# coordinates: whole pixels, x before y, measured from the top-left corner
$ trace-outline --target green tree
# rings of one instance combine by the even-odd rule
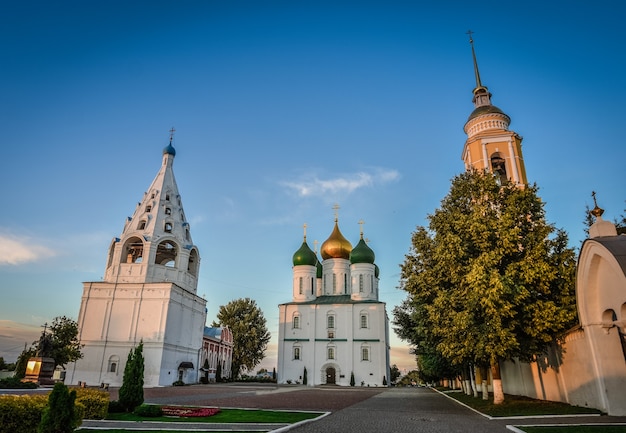
[[[434,214],[428,216],[429,226],[417,228],[412,237],[412,248],[401,267],[401,288],[409,294],[400,309],[394,309],[394,324],[399,336],[413,344],[417,355],[439,356],[454,368],[464,368],[470,363],[490,366],[494,382],[494,403],[500,403],[504,400],[499,367],[501,361],[516,358],[528,360],[545,351],[558,335],[573,325],[576,319],[575,294],[574,290],[575,260],[574,250],[568,247],[566,234],[546,222],[544,209],[535,185],[518,188],[510,183],[499,184],[491,174],[469,170],[453,179],[450,191]]]
[[[140,342],[135,348],[130,350],[128,356],[123,375],[123,383],[119,390],[119,404],[128,412],[132,412],[135,408],[143,403],[144,399],[143,384],[144,386],[144,369],[143,342]]]
[[[49,357],[54,359],[55,363],[55,367],[59,365],[63,367],[69,362],[72,362],[82,358],[81,345],[78,338],[78,326],[76,322],[65,316],[54,317],[52,324],[43,333],[41,338],[32,344],[33,351],[35,356]]]
[[[266,320],[262,312],[257,306],[255,301],[248,298],[242,298],[232,301],[224,306],[220,306],[217,317],[219,323],[214,322],[212,326],[228,326],[233,333],[232,377],[237,378],[242,373],[253,370],[256,365],[265,357],[265,351],[270,338],[270,334],[266,326]]]
[[[21,379],[25,377],[28,360],[32,357],[36,356],[36,350],[32,347],[22,351],[17,360],[15,366],[15,370],[14,377]]]
[[[53,389],[48,398],[48,404],[43,413],[41,421],[38,427],[38,433],[68,433],[73,432],[75,428],[79,425],[80,420],[77,419],[75,411],[76,390],[71,391],[62,383],[60,382],[55,384]]]
[[[401,373],[399,369],[396,364],[393,364],[390,369],[390,380],[391,384],[394,384],[398,379],[401,375]]]

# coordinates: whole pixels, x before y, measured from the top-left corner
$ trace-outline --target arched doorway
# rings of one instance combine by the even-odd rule
[[[326,384],[332,384],[332,385],[336,384],[336,371],[334,367],[328,367],[326,370]]]

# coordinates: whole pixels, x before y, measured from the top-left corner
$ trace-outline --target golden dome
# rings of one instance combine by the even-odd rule
[[[352,251],[352,245],[341,233],[338,227],[337,219],[333,231],[328,239],[321,245],[321,253],[322,259],[339,258],[348,260],[350,256],[350,252]]]

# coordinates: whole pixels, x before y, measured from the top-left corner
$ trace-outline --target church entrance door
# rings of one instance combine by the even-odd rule
[[[328,367],[326,370],[326,384],[336,384],[336,372],[335,368],[331,367]]]

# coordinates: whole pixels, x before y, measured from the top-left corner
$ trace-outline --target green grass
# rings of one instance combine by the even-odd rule
[[[527,416],[548,415],[592,414],[600,414],[601,411],[594,409],[574,406],[564,403],[541,400],[537,400],[521,396],[505,395],[505,402],[499,405],[494,405],[492,399],[488,400],[484,400],[480,397],[469,396],[461,392],[450,392],[446,394],[455,399],[480,412],[493,417]]]
[[[527,433],[626,433],[626,426],[602,425],[583,425],[581,426],[533,426],[535,427],[518,426],[516,427]]]
[[[131,421],[151,421],[174,422],[192,422],[215,423],[283,423],[290,424],[320,416],[323,413],[297,412],[290,412],[259,410],[227,409],[222,409],[218,414],[208,417],[143,417],[135,415],[131,413],[109,413],[106,420]]]

